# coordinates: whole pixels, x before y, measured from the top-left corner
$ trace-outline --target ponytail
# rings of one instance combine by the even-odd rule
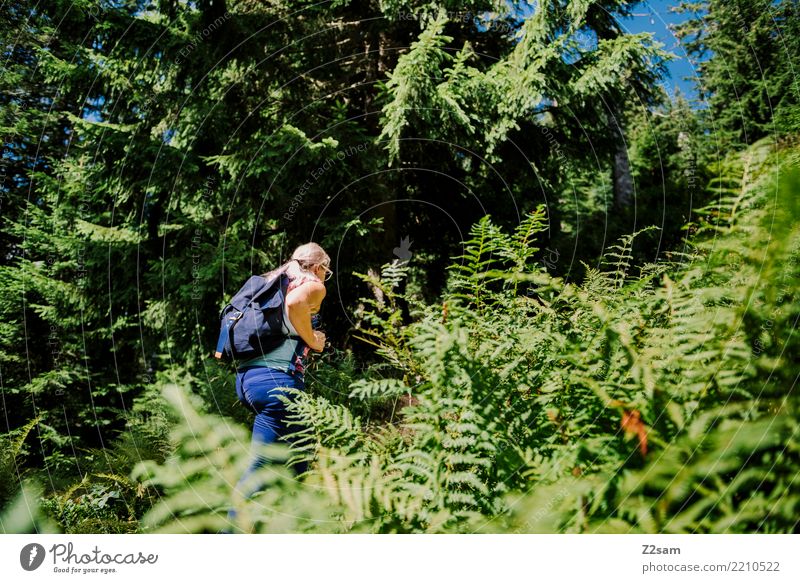
[[[289,278],[292,287],[296,287],[308,281],[322,282],[311,270],[314,266],[321,265],[329,266],[330,262],[330,258],[324,250],[317,244],[312,242],[302,245],[295,249],[290,260],[279,267],[263,275],[266,279],[284,272]]]

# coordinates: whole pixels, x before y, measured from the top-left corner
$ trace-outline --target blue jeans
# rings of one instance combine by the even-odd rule
[[[287,427],[287,413],[286,404],[279,398],[283,396],[293,399],[292,395],[287,394],[284,388],[289,387],[304,389],[304,383],[301,376],[294,376],[278,370],[266,367],[252,367],[238,370],[236,378],[236,392],[240,402],[255,413],[251,446],[253,451],[251,462],[238,482],[237,487],[245,497],[249,497],[264,488],[260,483],[249,484],[247,490],[243,489],[245,481],[259,468],[274,461],[257,451],[262,444],[270,444],[280,440],[292,441],[294,434],[301,428]],[[307,463],[297,463],[292,466],[296,473],[304,473]],[[236,513],[232,508],[227,515],[230,520],[235,519]]]
[[[267,367],[253,367],[238,370],[236,378],[236,392],[240,402],[256,414],[253,427],[252,446],[254,450],[263,444],[270,444],[280,440],[292,442],[293,434],[300,430],[295,425],[290,429],[287,425],[288,412],[281,396],[292,400],[293,396],[282,389],[289,387],[302,390],[304,386],[303,378]],[[250,465],[242,479],[246,478],[249,474],[271,461],[262,455],[254,455]],[[293,467],[298,474],[305,471],[305,464],[297,464]]]

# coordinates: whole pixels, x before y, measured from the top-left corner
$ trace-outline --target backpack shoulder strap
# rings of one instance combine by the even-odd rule
[[[299,286],[293,281],[285,274],[283,274],[282,277],[282,285],[284,285],[284,304],[288,296],[288,293],[294,289]],[[289,334],[286,336],[290,339],[302,341],[302,338],[298,335]],[[288,307],[285,311],[286,316],[288,317]]]

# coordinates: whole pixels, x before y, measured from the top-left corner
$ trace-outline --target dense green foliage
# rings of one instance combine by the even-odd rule
[[[251,502],[239,527],[247,531],[486,532],[786,532],[795,529],[800,501],[796,487],[800,430],[795,392],[798,306],[795,300],[800,276],[800,232],[795,221],[800,172],[773,183],[773,173],[798,153],[772,153],[764,143],[731,161],[727,179],[739,185],[706,212],[711,215],[680,262],[630,266],[632,235],[611,249],[600,270],[592,270],[582,286],[564,283],[530,261],[532,240],[544,227],[542,212],[534,213],[509,235],[485,219],[474,226],[463,255],[453,266],[444,305],[425,305],[406,295],[416,322],[400,327],[392,317],[405,267],[387,264],[379,281],[385,299],[373,303],[370,336],[380,340],[382,354],[392,365],[392,377],[376,371],[350,384],[350,392],[323,398],[316,390],[301,394],[293,409],[298,420],[313,424],[304,449],[318,464],[301,484],[270,468],[271,488]],[[177,442],[186,444],[188,435],[208,435],[166,464],[141,466],[136,475],[168,495],[146,518],[148,526],[170,531],[221,529],[229,486],[244,458],[244,432],[216,416],[191,416],[178,428]],[[349,402],[398,403],[404,395],[413,396],[392,420],[353,414]]]
[[[698,112],[680,97],[670,100],[659,87],[668,55],[646,34],[626,34],[619,22],[634,6],[620,0],[555,0],[526,7],[525,3],[376,0],[370,2],[59,0],[41,6],[24,0],[0,6],[5,65],[0,73],[0,118],[4,133],[0,281],[0,530],[7,532],[215,532],[227,527],[252,532],[791,532],[799,514],[797,296],[800,273],[798,105],[795,1],[772,2],[763,10],[742,2],[712,2],[683,28],[690,52],[712,51],[698,80],[709,107]],[[250,419],[233,392],[233,371],[210,358],[219,308],[250,273],[264,272],[309,239],[331,252],[335,274],[322,310],[332,348],[314,359],[291,414],[307,430],[292,451],[276,446],[274,456],[310,460],[310,471],[299,479],[278,463],[260,472],[269,487],[249,501],[238,498],[233,486],[247,463]],[[238,510],[236,525],[225,520],[231,506]]]
[[[752,143],[770,134],[800,131],[800,93],[797,75],[797,58],[800,53],[800,6],[796,1],[748,0],[710,0],[698,2],[681,2],[681,9],[692,14],[692,18],[678,27],[678,34],[685,39],[685,47],[698,60],[700,93],[708,100],[708,123],[714,134],[716,147],[727,148],[739,143]]]

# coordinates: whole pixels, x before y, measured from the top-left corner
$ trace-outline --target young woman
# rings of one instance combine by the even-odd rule
[[[333,274],[330,268],[330,258],[320,246],[314,243],[308,243],[297,248],[288,262],[264,276],[285,273],[289,279],[284,318],[286,337],[279,346],[265,354],[239,364],[236,377],[236,390],[239,401],[255,413],[252,438],[253,460],[236,487],[246,496],[251,495],[261,487],[257,484],[245,484],[245,480],[257,469],[270,461],[256,451],[263,445],[282,440],[291,440],[292,434],[297,429],[287,427],[287,408],[281,397],[286,396],[285,387],[303,389],[304,359],[309,349],[319,352],[323,350],[326,338],[324,332],[313,330],[312,318],[319,310],[326,293],[324,282]],[[294,470],[301,474],[306,468],[301,464],[296,464]],[[293,339],[288,336],[299,336],[302,340]]]

